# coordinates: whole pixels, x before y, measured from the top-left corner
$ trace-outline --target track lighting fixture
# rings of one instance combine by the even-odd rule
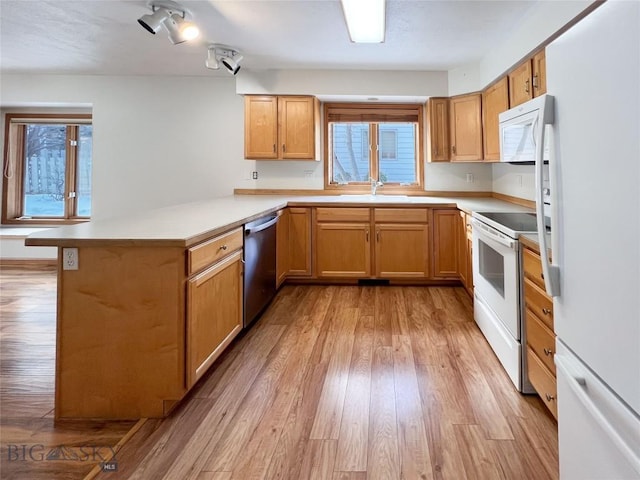
[[[175,2],[168,0],[155,1],[148,3],[153,13],[144,15],[138,19],[138,23],[150,33],[155,34],[159,31],[161,26],[164,26],[168,34],[169,39],[173,44],[177,44],[194,39],[199,36],[199,28],[193,23],[186,20],[187,15],[191,15],[189,11]]]
[[[216,70],[220,68],[221,63],[231,74],[236,75],[241,67],[240,63],[244,57],[236,50],[229,46],[218,44],[213,44],[208,47],[207,58],[204,65],[208,68]]]

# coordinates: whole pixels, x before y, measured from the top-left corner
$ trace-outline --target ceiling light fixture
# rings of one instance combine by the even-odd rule
[[[347,25],[351,41],[355,43],[380,43],[384,42],[385,36],[385,0],[341,0],[344,15]]]
[[[154,1],[149,4],[153,13],[144,15],[138,19],[138,23],[150,33],[155,34],[159,31],[161,26],[164,26],[168,34],[169,40],[174,44],[179,44],[193,39],[199,36],[199,28],[193,23],[186,20],[187,15],[191,15],[189,11],[175,2],[168,0]]]
[[[220,44],[211,44],[208,48],[207,58],[205,62],[205,66],[210,69],[216,70],[220,68],[221,63],[231,74],[236,75],[241,68],[240,63],[242,61],[243,57],[238,51],[231,47]]]

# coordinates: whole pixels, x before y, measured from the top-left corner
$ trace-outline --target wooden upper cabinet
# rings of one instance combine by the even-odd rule
[[[482,92],[482,98],[483,142],[484,148],[484,161],[500,161],[499,123],[499,114],[509,109],[508,81],[507,76],[503,78]]]
[[[315,155],[315,127],[314,120],[315,116],[314,109],[315,98],[311,97],[278,97],[278,104],[279,130],[279,138],[280,158],[287,159],[314,159]]]
[[[510,107],[514,107],[542,94],[546,93],[546,68],[545,51],[543,50],[532,57],[525,60],[508,75],[509,81],[509,99]]]
[[[427,103],[427,128],[428,162],[449,161],[449,124],[448,120],[449,98],[430,98]]]
[[[254,159],[279,159],[314,160],[316,155],[316,127],[319,110],[317,99],[310,96],[260,96],[246,95],[245,100],[245,158]]]
[[[481,161],[483,157],[482,144],[481,94],[470,94],[451,98],[449,102],[449,136],[451,143],[451,161]]]
[[[530,60],[526,60],[508,75],[509,81],[509,102],[511,107],[514,107],[527,101],[533,98],[533,93],[531,82],[532,72]]]
[[[269,96],[245,96],[245,158],[260,159],[274,159],[278,158],[277,144],[278,142],[278,119],[277,115],[278,101],[277,97]]]
[[[532,60],[532,76],[533,96],[536,97],[547,92],[546,81],[546,60],[545,51],[543,50],[535,55]]]

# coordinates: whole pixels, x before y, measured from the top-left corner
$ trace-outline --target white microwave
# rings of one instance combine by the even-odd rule
[[[511,163],[535,163],[537,156],[537,146],[542,144],[542,160],[548,162],[550,155],[548,138],[554,118],[554,98],[549,95],[543,95],[511,109],[499,114],[500,150],[500,161]]]

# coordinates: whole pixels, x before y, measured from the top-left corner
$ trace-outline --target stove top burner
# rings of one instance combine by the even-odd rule
[[[536,215],[534,213],[512,212],[475,212],[473,216],[503,233],[515,239],[522,233],[535,233],[537,229]]]

